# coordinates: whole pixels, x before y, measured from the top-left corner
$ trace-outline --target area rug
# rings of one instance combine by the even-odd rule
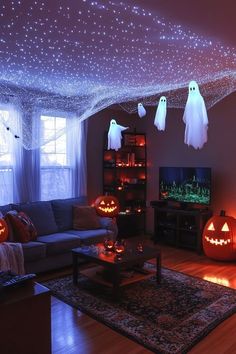
[[[162,283],[157,285],[155,277],[141,281],[124,288],[119,303],[112,300],[110,289],[93,282],[83,276],[79,277],[78,286],[74,286],[70,275],[65,277],[51,280],[43,283],[51,290],[53,295],[65,302],[142,345],[155,353],[182,354],[186,353],[198,342],[220,323],[229,316],[236,312],[236,291],[232,289],[167,269],[162,268]],[[147,267],[154,267],[150,263]]]

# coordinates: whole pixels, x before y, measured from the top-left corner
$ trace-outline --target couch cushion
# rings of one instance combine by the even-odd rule
[[[88,245],[95,244],[101,242],[103,242],[105,237],[108,237],[115,238],[115,237],[112,231],[105,229],[96,229],[92,230],[83,230],[85,231],[79,230],[70,230],[66,232],[77,236],[80,238],[82,244]]]
[[[12,208],[11,204],[7,204],[7,205],[0,206],[0,211],[3,215],[3,216],[8,212],[12,210]]]
[[[96,212],[95,208],[90,206],[79,206],[75,205],[77,206],[73,206],[73,229],[78,230],[86,230],[97,229],[101,228],[100,218],[99,217]]]
[[[87,203],[87,198],[85,197],[80,197],[76,198],[62,199],[52,200],[51,203],[52,207],[57,225],[58,227],[58,231],[64,231],[72,228],[73,224],[73,217],[72,206],[75,205],[86,205]]]
[[[32,241],[30,241],[30,242],[22,244],[23,252],[24,256],[24,260],[25,262],[30,261],[35,261],[46,257],[46,244],[38,242]]]
[[[58,231],[58,229],[54,216],[51,204],[49,201],[40,201],[38,202],[25,203],[17,204],[13,204],[13,208],[17,210],[18,211],[22,211],[26,213],[31,219],[37,231],[38,236],[43,235],[54,233]]]
[[[47,255],[57,254],[62,253],[69,251],[73,248],[79,247],[81,243],[80,239],[76,236],[71,234],[65,233],[56,233],[49,235],[41,236],[37,238],[38,241],[46,244],[47,250]]]

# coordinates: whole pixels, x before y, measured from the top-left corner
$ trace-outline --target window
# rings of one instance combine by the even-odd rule
[[[0,197],[1,205],[9,203],[13,201],[13,153],[15,140],[14,136],[8,129],[9,111],[4,110],[0,110]]]
[[[72,195],[72,167],[70,160],[68,145],[69,141],[68,134],[68,119],[66,118],[41,115],[41,135],[43,142],[43,144],[40,150],[40,180],[41,200],[46,200],[71,197]]]

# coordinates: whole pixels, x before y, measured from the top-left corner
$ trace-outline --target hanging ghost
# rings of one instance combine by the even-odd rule
[[[155,117],[154,121],[154,125],[156,126],[158,130],[163,131],[165,130],[165,124],[167,109],[167,100],[165,96],[161,96],[160,100],[159,101]]]
[[[121,146],[121,142],[122,136],[121,132],[124,130],[128,129],[130,127],[124,127],[118,124],[117,124],[115,119],[113,119],[110,121],[110,125],[108,133],[108,145],[107,149],[113,149],[117,151]]]
[[[142,103],[138,103],[138,114],[140,118],[144,117],[146,115],[146,111]]]
[[[189,91],[184,113],[183,120],[186,126],[185,131],[184,143],[188,145],[188,146],[192,146],[196,149],[201,149],[207,141],[208,118],[204,100],[200,93],[198,85],[194,80],[189,83]]]

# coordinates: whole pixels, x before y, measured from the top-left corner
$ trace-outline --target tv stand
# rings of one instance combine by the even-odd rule
[[[190,207],[188,203],[180,202],[179,205],[179,209],[182,210],[190,210]]]
[[[162,204],[152,200],[151,205],[154,210],[154,243],[162,243],[179,248],[186,248],[194,250],[200,253],[202,252],[202,235],[203,229],[205,225],[208,220],[212,215],[211,209],[201,209],[197,208],[193,209],[184,208],[188,205],[186,203],[183,209],[182,206],[173,208],[167,204]]]

